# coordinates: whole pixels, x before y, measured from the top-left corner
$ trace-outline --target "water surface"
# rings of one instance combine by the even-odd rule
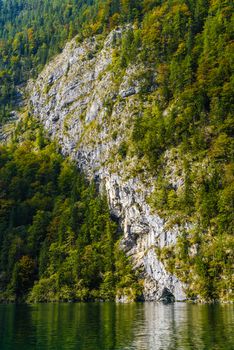
[[[132,349],[147,350],[234,350],[234,305],[195,305],[180,303],[169,305],[154,303],[139,303],[124,305],[109,303],[78,303],[76,304],[48,304],[26,305],[0,305],[0,350],[32,350],[36,349],[45,350],[59,349],[64,350],[128,350]]]

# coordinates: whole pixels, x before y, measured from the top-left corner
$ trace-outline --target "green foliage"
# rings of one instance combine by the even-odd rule
[[[128,146],[126,142],[124,140],[120,145],[118,151],[118,153],[122,159],[126,158],[127,152],[128,150]]]
[[[0,300],[34,301],[56,301],[106,299],[112,300],[120,289],[124,287],[139,291],[138,282],[129,262],[120,251],[116,224],[110,218],[106,197],[98,195],[94,182],[89,184],[77,170],[75,166],[59,154],[55,144],[49,142],[39,129],[34,125],[32,133],[29,132],[29,124],[33,125],[35,122],[28,120],[26,126],[21,124],[20,129],[28,129],[21,143],[17,137],[13,144],[0,147],[0,286]],[[136,299],[140,292],[134,292]],[[40,134],[40,142],[37,141]]]
[[[160,2],[147,1],[147,9],[142,20],[141,37],[141,48],[138,55],[150,67],[155,67],[157,88],[155,92],[145,91],[143,97],[148,103],[136,118],[132,135],[132,139],[137,157],[147,160],[152,174],[156,177],[155,190],[150,200],[152,205],[167,221],[169,228],[177,223],[181,231],[181,236],[175,247],[166,248],[158,254],[170,271],[188,283],[188,292],[190,296],[199,295],[205,300],[222,299],[227,300],[233,298],[231,263],[233,259],[233,225],[234,194],[233,189],[233,94],[233,13],[233,4],[229,1],[182,1],[176,0]],[[176,150],[177,156],[168,162],[167,155]],[[172,181],[175,176],[180,177],[182,184],[178,186]],[[188,235],[183,234],[186,223],[192,228],[188,230]],[[176,168],[180,175],[174,173]]]
[[[146,154],[148,158],[149,162],[153,168],[156,164],[161,154],[165,148],[165,131],[166,133],[164,121],[159,110],[157,106],[152,105],[150,111],[146,110],[142,116],[137,118],[135,122],[132,138],[135,145],[135,148],[140,158]]]
[[[50,58],[61,51],[66,41],[71,39],[78,33],[77,42],[81,42],[86,37],[95,34],[105,33],[119,24],[136,19],[140,16],[140,1],[118,0],[113,1],[93,0],[45,0],[41,1],[27,0],[11,0],[13,1],[2,0],[0,10],[0,123],[7,119],[12,108],[17,105],[20,95],[16,86],[26,82],[30,78],[36,76]]]
[[[184,165],[185,173],[185,183],[179,188],[173,187],[167,179],[165,173],[161,169],[161,174],[158,178],[154,192],[151,198],[151,202],[161,215],[167,219],[169,227],[175,224],[179,225],[181,233],[175,246],[168,247],[158,252],[160,258],[171,272],[175,274],[188,285],[188,295],[191,297],[198,295],[204,300],[233,300],[232,278],[234,245],[233,232],[234,189],[233,184],[233,166],[229,164],[224,165],[217,163],[204,164],[200,169],[193,167],[192,163]]]
[[[67,40],[78,34],[77,43],[94,34],[105,34],[116,26],[131,23],[122,39],[113,50],[113,61],[109,68],[118,87],[127,67],[135,62],[144,63],[145,70],[139,95],[143,108],[136,117],[133,130],[131,150],[146,161],[152,174],[157,178],[151,204],[168,222],[169,227],[178,224],[182,233],[177,245],[158,253],[169,269],[189,284],[189,296],[199,294],[205,299],[230,298],[233,292],[231,285],[231,263],[232,255],[229,248],[233,243],[233,115],[233,2],[217,0],[147,0],[143,1],[119,0],[62,1],[2,0],[0,11],[0,123],[9,117],[12,105],[17,103],[20,97],[16,87],[37,74],[48,60],[61,50]],[[84,180],[67,162],[63,162],[52,145],[48,144],[40,130],[36,131],[37,139],[29,126],[28,137],[19,148],[1,148],[0,166],[1,170],[0,185],[2,193],[0,200],[0,238],[2,243],[1,260],[2,271],[0,284],[14,296],[22,280],[20,271],[26,271],[19,262],[23,256],[35,260],[35,279],[39,280],[31,294],[31,300],[50,300],[59,300],[66,294],[66,300],[94,298],[101,295],[105,298],[112,298],[114,294],[112,287],[119,283],[115,273],[116,261],[103,260],[103,246],[113,258],[114,238],[109,246],[104,244],[113,236],[114,228],[109,220],[103,200],[96,196],[94,185],[88,187]],[[177,186],[169,179],[166,169],[171,167],[167,160],[167,154],[175,148],[182,163],[178,168],[184,184]],[[122,141],[118,151],[120,158],[124,159],[128,152],[128,142]],[[108,114],[112,112],[113,102],[106,100],[104,106]],[[79,260],[77,271],[72,268],[75,255]],[[191,226],[187,236],[183,233],[185,222]],[[97,285],[91,285],[95,275]],[[178,159],[173,160],[176,168]],[[114,132],[112,138],[117,139]],[[32,287],[26,283],[27,289]],[[129,286],[121,286],[122,290]]]

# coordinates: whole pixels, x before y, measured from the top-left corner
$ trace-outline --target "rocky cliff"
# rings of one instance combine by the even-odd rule
[[[129,66],[120,74],[115,65],[116,55],[126,28],[118,28],[110,33],[107,38],[97,37],[87,39],[81,44],[76,38],[67,44],[63,52],[52,61],[41,73],[36,81],[30,81],[27,88],[29,96],[29,111],[41,121],[51,136],[61,144],[63,155],[68,155],[77,162],[78,167],[90,178],[94,178],[101,190],[107,193],[111,212],[119,221],[123,232],[122,247],[128,256],[131,256],[134,266],[140,270],[144,279],[144,296],[146,300],[158,300],[171,292],[176,300],[182,300],[186,298],[184,290],[185,286],[174,276],[167,272],[163,264],[157,257],[156,248],[168,246],[175,242],[178,235],[178,230],[176,226],[168,229],[164,220],[149,207],[148,199],[154,188],[154,180],[148,171],[145,162],[137,159],[131,149],[130,137],[135,117],[148,102],[139,98],[142,87],[145,83],[144,73],[148,70],[141,61]],[[157,88],[153,81],[149,89],[153,90]],[[175,176],[172,181],[177,182],[182,180]],[[126,156],[126,144],[129,149]]]

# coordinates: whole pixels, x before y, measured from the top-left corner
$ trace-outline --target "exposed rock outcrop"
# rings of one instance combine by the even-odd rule
[[[176,227],[170,230],[166,230],[164,221],[156,213],[152,212],[147,199],[153,189],[153,179],[135,157],[121,155],[119,150],[123,142],[129,141],[135,114],[139,112],[139,101],[138,94],[140,90],[142,81],[141,73],[145,69],[140,62],[127,68],[122,76],[118,76],[113,68],[113,56],[115,48],[120,44],[124,29],[119,28],[111,32],[104,42],[99,37],[85,40],[82,44],[77,44],[75,39],[68,43],[63,52],[57,57],[44,69],[35,82],[31,81],[28,86],[31,113],[41,121],[52,137],[56,138],[61,145],[63,153],[72,157],[80,168],[91,178],[95,178],[101,189],[106,191],[111,211],[114,216],[118,218],[124,234],[121,245],[127,255],[131,256],[134,265],[141,271],[145,281],[144,286],[144,295],[146,300],[159,300],[166,289],[177,300],[185,300],[184,286],[176,277],[167,272],[164,266],[157,258],[156,251],[157,246],[164,247],[176,241],[178,231]],[[136,171],[137,167],[141,169],[140,173]]]

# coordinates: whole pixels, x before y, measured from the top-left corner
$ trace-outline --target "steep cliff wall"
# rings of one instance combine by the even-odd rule
[[[81,44],[77,43],[75,39],[68,43],[63,52],[50,63],[42,72],[36,81],[31,81],[28,86],[30,112],[41,121],[52,137],[57,139],[61,146],[64,155],[68,155],[77,162],[78,167],[84,171],[89,178],[94,178],[100,186],[100,190],[106,190],[112,214],[118,218],[123,232],[122,247],[127,255],[131,256],[134,265],[141,270],[145,281],[144,286],[144,295],[146,300],[159,300],[167,288],[173,294],[176,300],[181,300],[185,299],[184,285],[174,276],[167,272],[164,266],[156,256],[156,247],[162,248],[175,242],[179,231],[176,226],[168,230],[163,219],[153,212],[148,203],[148,198],[153,189],[153,179],[148,171],[145,162],[137,159],[131,149],[126,157],[125,148],[131,134],[135,116],[148,102],[139,98],[139,94],[144,83],[144,74],[148,69],[140,62],[135,62],[134,66],[128,66],[120,76],[119,71],[115,69],[115,60],[116,50],[121,44],[121,38],[126,29],[120,29],[113,30],[105,40],[98,37],[87,39]],[[152,81],[150,89],[157,89]],[[175,177],[174,181],[181,181]]]

